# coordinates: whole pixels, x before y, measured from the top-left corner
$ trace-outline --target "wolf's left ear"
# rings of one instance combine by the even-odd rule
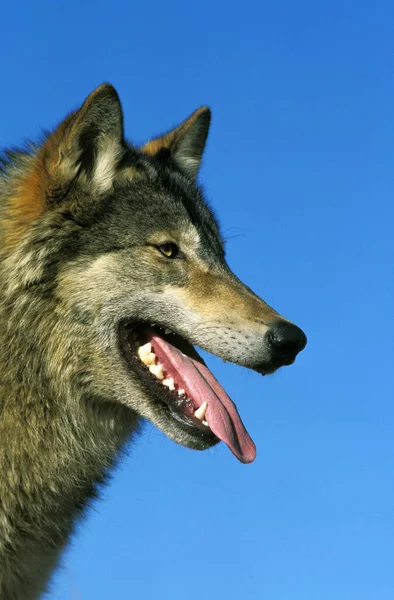
[[[197,176],[206,142],[208,134],[211,117],[211,112],[208,107],[204,106],[198,109],[177,127],[163,136],[152,140],[143,146],[142,151],[149,155],[159,157],[161,156],[170,158],[181,171],[193,179]]]
[[[116,167],[124,151],[123,115],[119,98],[115,89],[109,84],[103,84],[91,93],[84,102],[80,109],[68,116],[51,135],[43,147],[43,157],[45,170],[49,179],[48,186],[48,193],[59,194],[71,182],[77,178],[92,185],[95,191],[104,192],[111,187],[115,173]]]

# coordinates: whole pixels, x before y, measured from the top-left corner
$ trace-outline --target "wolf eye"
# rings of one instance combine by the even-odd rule
[[[165,256],[172,259],[175,258],[181,258],[181,252],[176,244],[169,242],[166,243],[159,246],[158,247],[159,251]]]

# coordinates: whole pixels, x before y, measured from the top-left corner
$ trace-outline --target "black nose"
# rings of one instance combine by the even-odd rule
[[[307,341],[306,335],[300,328],[293,324],[285,321],[280,321],[272,326],[268,334],[269,341],[272,349],[275,353],[277,357],[283,358],[283,364],[290,363],[294,360],[298,353],[305,348]]]

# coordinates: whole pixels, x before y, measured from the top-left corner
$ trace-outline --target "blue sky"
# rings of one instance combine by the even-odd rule
[[[239,276],[280,312],[304,328],[310,344],[294,365],[266,379],[209,357],[210,366],[236,402],[257,447],[257,459],[251,466],[240,465],[224,445],[201,454],[176,446],[149,424],[77,532],[56,576],[50,597],[56,600],[152,599],[195,600],[202,598],[266,600],[391,600],[394,592],[393,302],[394,66],[394,6],[391,2],[286,0],[230,2],[85,2],[70,0],[66,2],[19,2],[3,6],[0,33],[2,55],[1,146],[15,144],[55,124],[97,85],[106,79],[116,86],[123,102],[127,136],[139,142],[174,125],[203,103],[213,109],[213,123],[201,175],[208,197],[219,215],[228,244],[228,261]]]

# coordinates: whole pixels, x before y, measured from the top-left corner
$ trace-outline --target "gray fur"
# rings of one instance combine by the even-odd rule
[[[127,365],[119,351],[118,324],[126,318],[158,323],[173,329],[193,343],[236,363],[258,370],[270,360],[266,334],[271,324],[281,317],[238,281],[227,267],[218,226],[194,180],[205,143],[209,121],[206,116],[180,129],[164,152],[138,150],[124,141],[122,111],[115,89],[105,84],[89,97],[80,110],[69,116],[57,131],[36,147],[3,155],[0,186],[0,600],[35,600],[42,594],[79,517],[96,494],[128,442],[138,433],[141,418],[148,418],[178,443],[201,450],[218,441],[186,433]],[[169,261],[158,252],[157,246],[169,240],[176,242],[188,259]],[[34,189],[24,183],[28,173],[37,173],[31,179]],[[34,216],[26,225],[23,219],[29,208]],[[38,196],[42,209],[33,208]]]

